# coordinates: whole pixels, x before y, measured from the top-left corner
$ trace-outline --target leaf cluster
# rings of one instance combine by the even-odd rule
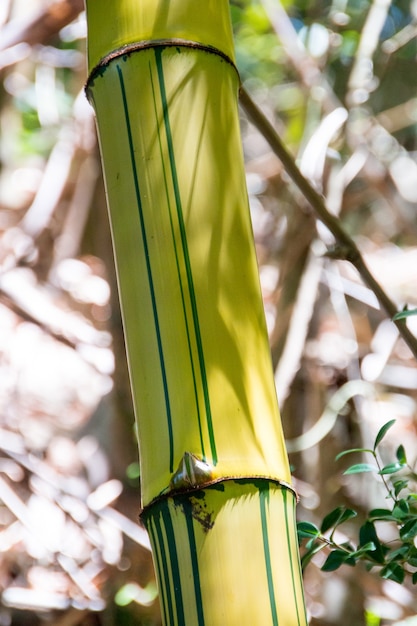
[[[408,463],[404,446],[401,445],[396,449],[396,460],[384,466],[381,462],[378,447],[389,430],[396,421],[392,420],[382,426],[375,439],[373,448],[356,448],[347,450],[339,454],[336,459],[352,453],[365,453],[371,455],[372,463],[359,463],[351,465],[343,474],[350,475],[368,472],[373,472],[379,476],[387,492],[387,500],[391,506],[370,510],[367,514],[366,519],[360,527],[358,539],[355,543],[348,540],[338,544],[335,535],[340,526],[359,515],[354,509],[339,506],[327,514],[319,527],[309,521],[300,521],[297,526],[299,545],[305,543],[305,550],[301,560],[303,570],[318,552],[327,549],[328,555],[321,569],[327,572],[336,570],[343,565],[355,566],[360,562],[364,563],[368,570],[376,567],[380,576],[385,579],[389,579],[401,584],[408,576],[413,584],[417,584],[417,493],[413,492],[411,487],[416,478],[414,470]],[[396,533],[394,540],[388,542],[380,539],[380,523],[389,523]]]

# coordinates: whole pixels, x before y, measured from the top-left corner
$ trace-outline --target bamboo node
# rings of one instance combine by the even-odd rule
[[[237,74],[240,82],[239,73],[235,64],[231,58],[222,51],[213,46],[179,38],[171,38],[169,39],[147,40],[129,43],[111,51],[101,59],[97,65],[90,71],[85,87],[85,92],[88,100],[91,101],[90,89],[96,78],[103,74],[110,62],[121,57],[127,57],[133,53],[152,48],[189,48],[216,55],[233,67]]]
[[[190,452],[186,451],[180,461],[176,470],[172,475],[169,484],[153,501],[166,497],[170,497],[180,493],[186,493],[193,492],[207,488],[226,481],[249,482],[264,480],[271,482],[277,485],[281,488],[290,491],[295,497],[297,504],[299,500],[298,494],[293,486],[288,482],[269,476],[256,474],[252,475],[230,475],[216,476],[212,465],[201,459],[196,455]]]

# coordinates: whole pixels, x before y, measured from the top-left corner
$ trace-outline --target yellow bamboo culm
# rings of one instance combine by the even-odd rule
[[[304,626],[306,622],[294,518],[295,504],[276,397],[245,184],[237,103],[239,80],[235,65],[228,4],[225,0],[87,0],[89,66],[88,97],[95,108],[111,223],[130,372],[139,437],[144,522],[150,534],[165,626],[238,626]]]

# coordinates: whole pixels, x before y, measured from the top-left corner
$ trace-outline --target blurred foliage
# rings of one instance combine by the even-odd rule
[[[160,624],[150,555],[136,522],[139,508],[137,454],[106,210],[92,113],[85,100],[85,23],[80,0],[6,0],[0,4],[0,135],[0,625],[43,624]],[[381,473],[382,468],[405,462],[413,468],[416,448],[417,368],[411,353],[355,270],[329,253],[335,242],[257,131],[242,112],[242,129],[250,204],[277,387],[296,488],[300,496],[298,515],[309,545],[304,553],[306,597],[311,626],[412,626],[417,609],[412,579],[415,574],[415,490],[409,475]],[[245,87],[280,134],[306,179],[324,196],[328,208],[355,239],[371,271],[397,305],[407,326],[416,334],[417,225],[416,66],[417,5],[415,0],[383,1],[351,0],[316,1],[241,0],[231,2],[238,68]],[[356,448],[356,468],[378,458],[377,472],[342,473],[336,455]],[[374,442],[386,423],[393,425],[377,446]]]

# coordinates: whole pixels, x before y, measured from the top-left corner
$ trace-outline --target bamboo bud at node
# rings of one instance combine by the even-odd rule
[[[207,463],[201,460],[195,455],[189,452],[185,452],[175,472],[172,476],[169,486],[171,490],[176,491],[182,489],[194,488],[203,485],[212,480],[212,467]]]

